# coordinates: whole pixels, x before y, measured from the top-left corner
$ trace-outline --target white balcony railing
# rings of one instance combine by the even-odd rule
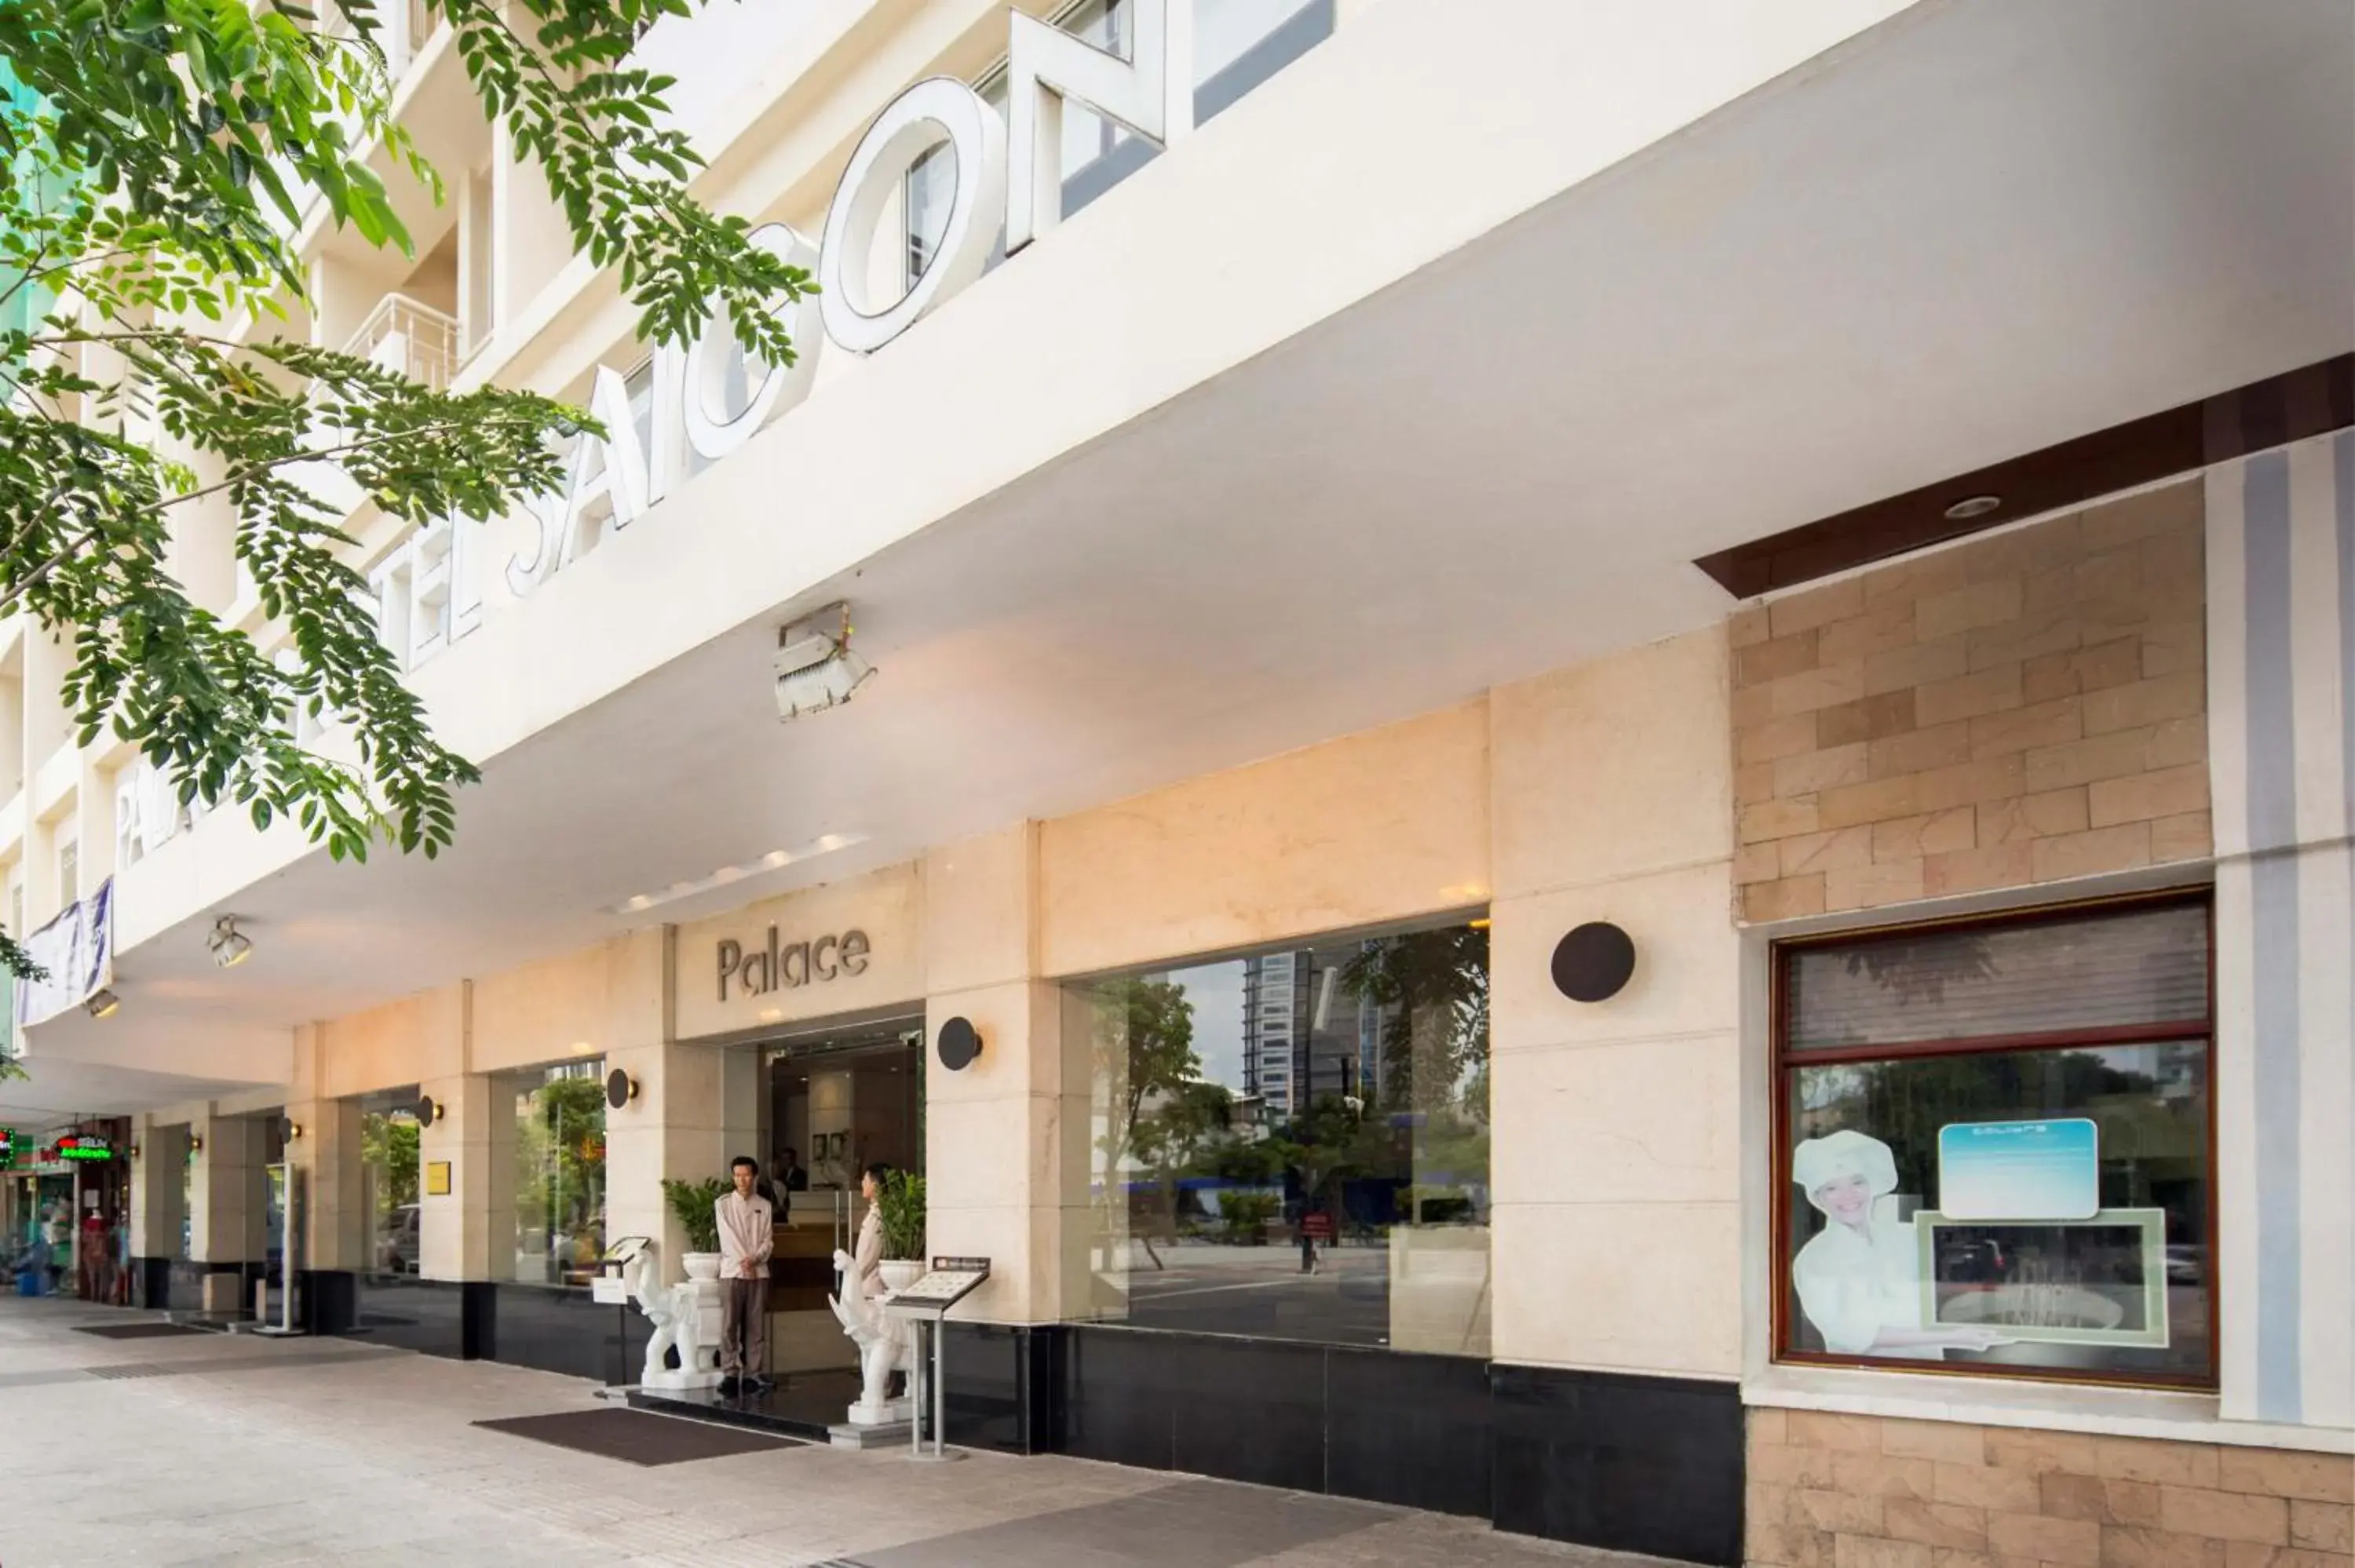
[[[426,0],[396,0],[382,9],[386,26],[384,48],[390,74],[397,82],[425,48],[440,21],[431,11]]]
[[[403,294],[389,293],[346,345],[345,352],[366,359],[436,390],[445,389],[458,363],[458,323],[455,318]]]

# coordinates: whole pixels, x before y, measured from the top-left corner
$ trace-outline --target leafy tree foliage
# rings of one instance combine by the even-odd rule
[[[0,101],[0,603],[71,649],[62,692],[80,744],[112,731],[174,781],[182,805],[236,801],[261,827],[286,816],[338,858],[364,856],[379,841],[432,855],[454,832],[452,793],[477,772],[436,740],[377,630],[335,492],[352,488],[404,522],[498,516],[559,482],[559,444],[594,423],[548,397],[490,387],[437,390],[310,338],[305,226],[336,225],[378,247],[412,250],[388,175],[442,197],[441,180],[391,114],[383,13],[406,0],[343,0],[316,13],[290,0],[7,0],[0,4],[0,55],[26,90]],[[709,213],[688,193],[697,156],[665,111],[671,81],[629,63],[645,28],[700,0],[427,0],[488,115],[545,174],[580,250],[616,276],[649,338],[678,344],[717,309],[751,355],[788,365],[794,353],[774,307],[813,287],[806,274],[750,242],[746,222]],[[282,664],[183,588],[174,563],[175,522],[204,508],[226,510],[236,553],[293,655]],[[296,740],[298,713],[337,727],[339,741],[315,748]],[[32,972],[12,935],[0,935],[0,963]]]

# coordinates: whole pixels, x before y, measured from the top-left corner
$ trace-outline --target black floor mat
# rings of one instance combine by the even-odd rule
[[[78,1327],[75,1331],[108,1340],[128,1340],[204,1334],[203,1330],[165,1322],[144,1322],[140,1323]]]
[[[659,1466],[800,1446],[790,1439],[625,1409],[608,1408],[478,1422],[477,1426],[643,1466]]]

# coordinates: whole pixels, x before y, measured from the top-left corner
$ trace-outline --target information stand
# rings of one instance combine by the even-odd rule
[[[298,1327],[297,1283],[303,1265],[302,1239],[305,1231],[307,1171],[289,1160],[265,1166],[265,1171],[280,1189],[280,1233],[281,1319],[276,1324],[267,1322],[267,1279],[257,1281],[254,1333],[271,1337],[299,1337],[307,1331]]]
[[[984,1257],[934,1256],[929,1271],[911,1285],[883,1298],[884,1309],[920,1325],[916,1372],[920,1386],[911,1390],[913,1418],[911,1422],[911,1459],[936,1461],[963,1457],[945,1449],[944,1318],[946,1311],[987,1279],[991,1262]],[[930,1324],[929,1395],[932,1416],[933,1446],[928,1454],[922,1443],[923,1414],[926,1404],[926,1360],[921,1340],[924,1325]]]

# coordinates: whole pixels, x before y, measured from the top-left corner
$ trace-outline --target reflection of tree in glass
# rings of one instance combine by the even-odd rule
[[[1096,1081],[1114,1086],[1100,1150],[1105,1202],[1108,1209],[1126,1202],[1127,1171],[1133,1162],[1153,1168],[1164,1193],[1174,1194],[1175,1167],[1192,1125],[1210,1111],[1206,1097],[1188,1090],[1214,1090],[1223,1103],[1225,1089],[1199,1083],[1202,1063],[1193,1045],[1193,1007],[1180,983],[1131,976],[1096,988],[1092,1017]]]
[[[1850,976],[1863,975],[1878,987],[1893,993],[1901,1006],[1944,1004],[1949,984],[1992,980],[1998,970],[1985,934],[1966,931],[1939,933],[1918,939],[1892,939],[1864,944],[1845,954],[1845,968]]]
[[[1110,981],[1096,989],[1094,1042],[1098,1081],[1118,1084],[1119,1091],[1108,1119],[1104,1150],[1107,1171],[1116,1176],[1126,1159],[1135,1154],[1139,1123],[1147,1105],[1200,1077],[1202,1062],[1193,1047],[1193,1007],[1180,984],[1138,977]]]
[[[595,1077],[565,1077],[543,1083],[527,1097],[527,1113],[519,1119],[517,1148],[517,1224],[526,1230],[544,1229],[551,1277],[560,1277],[564,1268],[590,1261],[601,1251],[605,1110],[602,1085]]]
[[[362,1116],[363,1162],[382,1172],[378,1202],[381,1209],[389,1211],[419,1202],[419,1125],[410,1118],[399,1118],[370,1111]]]
[[[1461,1104],[1485,1120],[1488,1023],[1488,938],[1487,929],[1462,926],[1407,934],[1371,944],[1344,965],[1341,982],[1360,1002],[1383,1010],[1380,1099],[1384,1108],[1433,1111]]]
[[[2123,1068],[2093,1051],[1983,1053],[1911,1058],[1800,1070],[1800,1139],[1850,1127],[1887,1143],[1896,1164],[1899,1192],[1931,1202],[1935,1189],[1938,1129],[1948,1123],[2067,1115],[2092,1115],[2104,1125],[2104,1146],[2115,1142],[2110,1125],[2153,1112],[2150,1097],[2158,1081],[2149,1073]]]

